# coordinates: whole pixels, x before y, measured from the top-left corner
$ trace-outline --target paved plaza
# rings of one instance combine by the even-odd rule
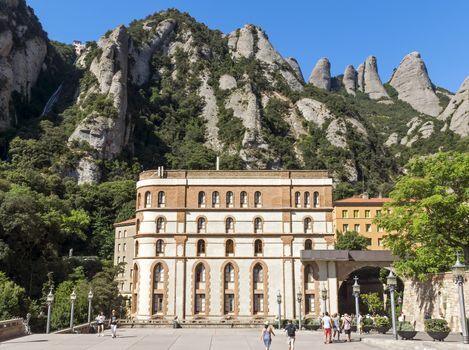
[[[26,336],[5,342],[0,345],[1,349],[23,350],[111,350],[145,350],[149,349],[166,350],[239,350],[264,349],[260,337],[260,330],[248,329],[170,329],[166,328],[158,329],[132,329],[127,328],[118,330],[118,338],[112,339],[108,330],[104,337],[99,337],[95,334],[58,335],[54,334],[48,335],[42,334]],[[301,331],[297,337],[295,350],[327,349],[331,350],[335,349],[364,350],[376,348],[359,342],[323,345],[322,332]],[[282,333],[274,337],[271,350],[287,349],[286,336]]]

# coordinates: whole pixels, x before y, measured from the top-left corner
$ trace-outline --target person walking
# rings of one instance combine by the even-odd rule
[[[351,316],[346,313],[345,313],[342,318],[342,322],[341,327],[344,331],[347,337],[346,341],[351,342],[351,326],[352,320]]]
[[[103,312],[101,310],[100,312],[96,318],[96,320],[98,336],[104,336],[104,327],[105,317]]]
[[[333,333],[332,337],[332,341],[335,341],[336,335],[337,337],[337,342],[340,342],[340,335],[341,331],[340,322],[340,316],[336,313],[335,312],[332,318]]]
[[[273,330],[273,327],[268,323],[270,322],[266,321],[262,330],[261,338],[263,341],[265,348],[265,350],[269,350],[271,345],[272,339],[272,335],[275,336],[275,334]]]
[[[109,323],[111,330],[112,338],[116,338],[116,334],[117,328],[118,318],[115,310],[112,310],[112,313],[110,318]]]
[[[328,312],[325,312],[325,313],[322,319],[322,323],[324,331],[324,344],[328,344],[332,342],[332,338],[331,340],[332,334],[332,320]]]
[[[292,322],[293,321],[289,320],[287,326],[285,327],[285,331],[287,335],[288,338],[287,339],[288,349],[290,350],[294,350],[295,340],[296,336],[296,332],[297,328],[296,327]]]

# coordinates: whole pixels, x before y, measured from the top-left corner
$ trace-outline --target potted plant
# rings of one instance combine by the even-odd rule
[[[414,338],[416,336],[417,332],[414,327],[413,324],[407,321],[403,321],[398,323],[397,328],[397,332],[399,336],[400,336],[402,340],[410,340]]]
[[[368,317],[364,317],[362,323],[362,330],[364,333],[368,333],[373,329],[374,323],[372,318]]]
[[[379,333],[384,334],[388,332],[391,327],[390,322],[388,318],[383,316],[380,316],[376,317],[374,322],[375,322],[376,329]]]
[[[321,327],[321,323],[319,319],[311,318],[306,321],[305,328],[308,330],[317,330]]]
[[[425,321],[424,325],[425,331],[429,336],[435,340],[442,341],[447,337],[450,331],[450,329],[446,320],[442,319],[430,319]]]

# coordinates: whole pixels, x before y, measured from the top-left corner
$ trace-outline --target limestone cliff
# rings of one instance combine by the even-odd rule
[[[331,86],[331,82],[330,63],[327,58],[321,58],[316,64],[309,78],[308,82],[313,85],[317,87],[325,90],[330,92]]]
[[[16,114],[12,96],[15,92],[20,97],[23,103],[29,102],[31,95],[31,90],[35,85],[42,69],[48,69],[43,65],[47,52],[47,37],[32,9],[26,5],[24,0],[3,0],[0,4],[0,121],[0,132],[16,123]]]
[[[465,137],[469,135],[469,76],[464,81],[455,95],[453,96],[445,110],[441,114],[438,119],[445,121],[449,127],[450,130],[459,135]]]
[[[442,109],[439,103],[439,99],[434,90],[433,85],[430,79],[424,62],[418,52],[412,52],[404,57],[396,71],[394,73],[390,81],[390,85],[398,92],[398,98],[410,104],[417,111],[433,116],[439,115]]]

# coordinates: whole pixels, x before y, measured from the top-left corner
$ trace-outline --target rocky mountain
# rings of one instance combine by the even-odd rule
[[[56,127],[66,150],[53,155],[53,169],[62,175],[75,177],[81,183],[105,181],[134,167],[153,168],[162,165],[173,168],[213,168],[216,156],[220,156],[222,168],[238,169],[247,168],[274,169],[287,168],[328,169],[337,181],[351,184],[344,187],[349,194],[365,180],[371,192],[378,191],[391,182],[402,164],[412,155],[433,152],[442,147],[453,149],[467,146],[467,80],[455,96],[432,85],[420,55],[412,53],[404,58],[389,84],[382,84],[375,56],[370,56],[356,69],[348,65],[343,76],[331,77],[329,59],[320,58],[306,84],[299,65],[295,58],[283,58],[270,42],[266,33],[257,26],[247,25],[228,34],[208,28],[188,15],[175,10],[167,10],[110,30],[95,42],[89,42],[76,58],[70,46],[49,41],[33,13],[22,0],[1,0],[0,53],[0,104],[4,132],[1,142],[5,159],[9,157],[9,145],[13,137],[41,139],[46,134],[35,126],[47,121]],[[437,119],[438,108],[445,110]],[[22,104],[13,103],[18,95]],[[28,59],[28,65],[16,65]]]

